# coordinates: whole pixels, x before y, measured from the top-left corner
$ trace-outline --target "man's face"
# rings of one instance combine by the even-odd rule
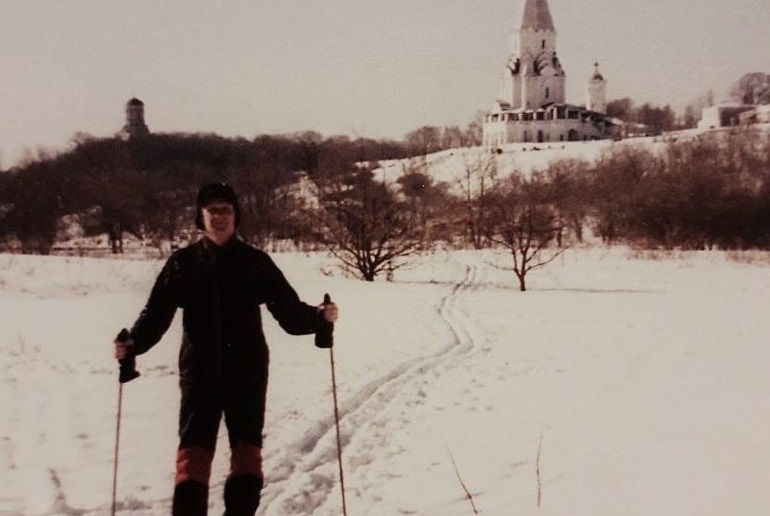
[[[202,214],[204,229],[204,234],[217,245],[221,245],[227,242],[233,236],[235,229],[235,212],[234,208],[230,203],[223,201],[214,201],[203,207]]]

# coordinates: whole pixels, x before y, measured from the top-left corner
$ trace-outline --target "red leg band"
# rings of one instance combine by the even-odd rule
[[[178,450],[176,462],[176,476],[175,480],[176,484],[189,480],[197,481],[208,486],[210,477],[214,451],[196,446],[191,447]]]
[[[231,476],[246,475],[253,475],[263,479],[262,466],[262,459],[261,448],[247,443],[239,443],[232,449],[231,458]]]

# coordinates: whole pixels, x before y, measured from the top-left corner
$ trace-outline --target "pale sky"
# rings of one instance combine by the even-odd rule
[[[145,102],[146,122],[152,132],[208,132],[251,139],[260,134],[315,130],[326,136],[337,134],[401,139],[407,132],[424,125],[466,125],[479,110],[487,110],[498,96],[500,72],[510,52],[510,34],[518,21],[521,0],[185,0],[0,0],[0,64],[3,99],[0,105],[0,167],[11,167],[25,153],[42,147],[64,151],[79,130],[97,137],[110,137],[125,124],[124,104],[134,96]],[[725,99],[730,85],[747,72],[770,72],[770,0],[549,0],[557,35],[557,52],[567,75],[567,102],[583,105],[585,84],[597,60],[608,83],[608,100],[630,97],[637,103],[669,104],[676,110],[713,89],[717,101]]]

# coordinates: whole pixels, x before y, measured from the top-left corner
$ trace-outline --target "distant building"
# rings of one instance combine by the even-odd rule
[[[150,132],[144,120],[144,103],[140,100],[136,98],[131,98],[127,103],[125,108],[126,118],[126,122],[120,134],[125,139],[133,138],[148,135]]]
[[[698,124],[698,128],[703,130],[734,126],[740,125],[742,114],[756,110],[756,106],[734,103],[723,103],[703,108],[701,119]]]
[[[587,110],[599,113],[606,113],[607,107],[606,93],[607,87],[607,82],[603,77],[599,71],[599,66],[597,61],[596,63],[594,72],[588,81],[586,92],[586,108]]]
[[[592,140],[613,138],[617,132],[616,122],[606,115],[606,81],[599,71],[598,62],[587,83],[587,101],[585,107],[566,103],[565,96],[566,74],[557,56],[556,49],[556,33],[547,0],[523,0],[520,25],[514,30],[511,41],[512,51],[503,72],[501,94],[490,113],[486,115],[483,127],[483,144],[488,147],[496,147],[513,142],[547,142]]]
[[[753,109],[739,114],[740,125],[761,124],[765,124],[770,123],[770,105],[758,105]]]

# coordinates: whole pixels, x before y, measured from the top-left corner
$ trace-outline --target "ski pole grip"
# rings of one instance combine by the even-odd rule
[[[333,344],[333,337],[334,323],[327,321],[324,317],[322,311],[319,315],[319,326],[315,335],[315,346],[324,349],[332,348]],[[330,296],[327,292],[324,296],[323,305],[324,307],[332,302]]]
[[[136,371],[136,360],[132,350],[129,347],[125,358],[119,360],[119,383],[126,383],[140,376],[140,373]],[[116,338],[116,342],[125,343],[129,341],[130,337],[128,330],[124,328],[120,332]]]

